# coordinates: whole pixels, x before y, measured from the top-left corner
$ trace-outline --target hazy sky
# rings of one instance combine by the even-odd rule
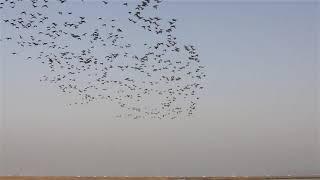
[[[117,106],[107,102],[102,102],[68,108],[64,105],[70,100],[63,94],[59,93],[55,86],[39,82],[39,77],[48,70],[36,62],[29,62],[18,56],[11,56],[9,50],[13,46],[1,44],[1,126],[0,175],[14,174],[27,175],[108,175],[149,176],[168,175],[203,176],[256,175],[310,175],[320,171],[320,158],[319,111],[317,113],[317,92],[319,88],[317,59],[317,48],[319,15],[316,1],[280,1],[272,1],[261,3],[248,2],[186,1],[164,1],[159,10],[159,16],[178,18],[176,34],[182,42],[194,44],[198,48],[201,60],[207,69],[206,88],[202,93],[196,113],[190,119],[164,120],[151,120],[113,119],[115,112],[119,110]],[[90,1],[86,7],[76,3],[69,3],[66,8],[76,14],[82,14],[89,17],[104,16],[126,19],[127,15],[115,1],[113,7],[105,10],[98,1]],[[131,37],[134,42],[148,37],[142,33],[131,31],[127,33],[137,33]],[[10,33],[10,29],[1,23],[1,35]],[[56,13],[56,9],[50,10],[46,13]]]

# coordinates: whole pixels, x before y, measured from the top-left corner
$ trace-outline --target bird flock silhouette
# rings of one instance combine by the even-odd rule
[[[118,118],[147,119],[172,119],[190,116],[195,112],[198,103],[200,91],[204,88],[205,66],[201,65],[197,48],[193,45],[180,43],[175,35],[178,20],[174,18],[163,18],[156,16],[149,16],[147,12],[158,11],[163,3],[163,0],[145,0],[133,2],[118,2],[128,13],[125,20],[137,30],[153,38],[146,38],[146,42],[142,44],[135,43],[130,40],[130,33],[117,18],[104,17],[88,18],[62,8],[56,8],[65,6],[76,1],[60,0],[0,0],[1,25],[10,28],[10,35],[2,34],[0,41],[4,43],[9,41],[15,43],[19,48],[15,47],[9,55],[18,56],[28,61],[36,61],[48,68],[48,73],[40,77],[40,81],[53,84],[62,92],[71,96],[73,101],[67,106],[82,105],[99,101],[107,101],[115,103],[122,109],[121,114],[117,115]],[[94,1],[104,8],[112,8],[113,2],[105,1]],[[93,1],[78,0],[81,5],[85,6]],[[4,17],[9,11],[16,16]],[[55,15],[47,13],[52,6]]]

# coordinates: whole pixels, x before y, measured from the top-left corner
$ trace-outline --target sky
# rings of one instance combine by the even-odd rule
[[[115,112],[119,111],[119,107],[109,102],[100,102],[68,108],[64,105],[70,101],[70,97],[61,93],[51,84],[39,82],[40,77],[49,70],[39,63],[27,61],[21,56],[9,55],[13,44],[5,45],[1,42],[1,130],[0,175],[45,175],[104,176],[196,176],[297,175],[301,176],[315,174],[320,171],[320,135],[319,110],[317,104],[319,100],[319,63],[317,59],[319,36],[319,7],[315,1],[271,1],[267,2],[241,1],[164,1],[157,12],[160,17],[174,17],[178,19],[176,34],[180,42],[193,44],[197,47],[202,64],[206,66],[205,90],[201,92],[197,110],[191,117],[172,120],[129,119],[114,119]],[[112,2],[112,8],[105,9],[98,1],[89,1],[85,7],[75,1],[64,7],[72,12],[93,18],[97,16],[114,17],[125,20],[128,16],[118,2]],[[151,37],[136,31],[123,21],[123,26],[128,26],[127,31],[131,40],[137,43]],[[1,35],[11,33],[10,28],[1,23]],[[57,11],[48,9],[48,14],[53,16]],[[76,48],[84,45],[75,43],[72,47]],[[9,12],[4,16],[11,17]],[[18,51],[22,53],[35,53]]]

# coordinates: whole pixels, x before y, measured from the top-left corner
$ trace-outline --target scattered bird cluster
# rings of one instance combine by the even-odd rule
[[[154,40],[140,45],[144,52],[140,53],[135,49],[138,45],[128,41],[130,34],[129,30],[122,27],[118,20],[106,17],[96,17],[96,19],[76,15],[72,11],[59,10],[53,15],[48,13],[48,9],[54,5],[65,6],[69,0],[56,0],[52,1],[46,0],[0,0],[0,13],[10,11],[16,15],[9,17],[2,16],[1,23],[10,27],[10,37],[2,36],[0,42],[15,42],[20,50],[15,49],[10,55],[25,57],[26,60],[39,62],[49,69],[48,74],[42,76],[40,81],[52,83],[62,92],[70,95],[74,100],[70,105],[86,104],[98,101],[105,100],[118,104],[123,110],[117,117],[137,119],[141,118],[154,119],[174,119],[180,116],[190,116],[195,112],[199,97],[199,92],[203,87],[203,80],[206,75],[204,71],[204,66],[200,64],[199,55],[195,46],[191,45],[180,44],[174,34],[178,20],[174,18],[167,20],[157,16],[151,17],[147,15],[146,11],[157,11],[163,0],[143,0],[139,2],[122,2],[122,6],[128,9],[128,15],[126,20],[140,31],[153,35]],[[103,7],[113,6],[111,2],[105,0],[100,2]],[[84,5],[89,2],[78,0]],[[24,52],[33,52],[26,56]]]

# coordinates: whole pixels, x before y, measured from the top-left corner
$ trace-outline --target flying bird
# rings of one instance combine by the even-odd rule
[[[157,17],[150,16],[145,11],[149,8],[153,11],[160,9],[161,0],[142,0],[131,8],[126,1],[122,4],[126,14],[125,18],[118,17],[108,19],[108,16],[94,17],[88,17],[82,14],[78,17],[71,11],[55,10],[54,2],[66,7],[69,1],[65,0],[57,0],[49,4],[48,0],[40,1],[33,0],[29,1],[11,0],[6,0],[0,3],[1,11],[14,11],[17,5],[30,5],[33,10],[25,10],[7,19],[2,18],[2,22],[13,30],[10,35],[5,35],[1,43],[11,42],[16,44],[10,54],[17,55],[20,51],[18,58],[24,56],[24,60],[38,62],[49,69],[48,73],[41,76],[40,81],[44,83],[51,83],[61,92],[77,98],[67,106],[84,105],[100,101],[108,101],[113,103],[123,110],[123,114],[116,116],[120,118],[145,119],[174,119],[186,116],[191,116],[196,110],[197,104],[200,99],[199,92],[204,89],[203,83],[206,76],[205,66],[201,64],[200,57],[197,48],[193,45],[184,44],[175,35],[175,31],[178,27],[176,18]],[[134,30],[138,30],[153,38],[140,41],[134,41],[139,38],[130,34]],[[158,101],[154,105],[146,103],[152,97],[156,97]],[[60,15],[58,18],[42,9],[47,8]],[[132,27],[126,26],[126,22],[132,23]],[[88,5],[82,0],[81,6]],[[102,1],[106,6],[109,1]],[[65,14],[69,16],[61,16]]]

